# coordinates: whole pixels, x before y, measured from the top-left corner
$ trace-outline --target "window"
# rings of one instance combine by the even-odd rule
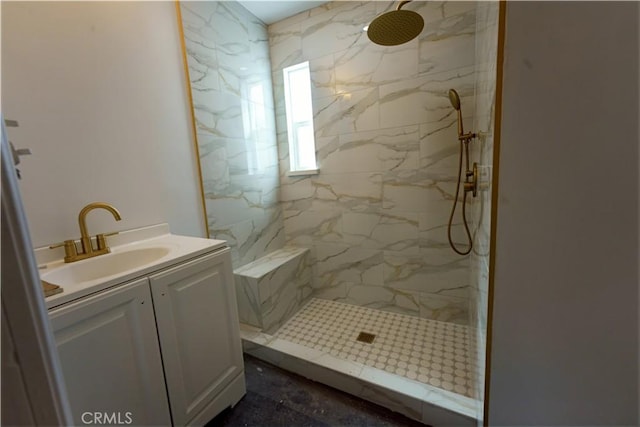
[[[283,70],[289,147],[290,165],[291,172],[303,171],[313,173],[317,172],[314,134],[310,76],[309,65],[308,61],[303,63],[288,67]]]

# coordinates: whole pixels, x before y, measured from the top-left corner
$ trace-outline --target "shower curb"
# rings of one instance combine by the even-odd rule
[[[272,335],[266,334],[254,327],[240,323],[240,330],[244,352],[286,370],[380,405],[418,421],[435,427],[446,426],[477,426],[477,421],[475,417],[478,401],[405,378],[401,378],[378,369],[365,366],[356,362],[341,360],[329,354],[281,339]]]

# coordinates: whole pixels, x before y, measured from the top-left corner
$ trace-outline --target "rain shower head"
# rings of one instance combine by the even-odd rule
[[[448,93],[448,94],[451,104],[455,110],[460,111],[461,107],[460,98],[456,90],[452,89],[450,89]]]
[[[409,3],[409,1],[401,1],[395,10],[384,13],[375,18],[370,24],[367,31],[367,35],[371,41],[379,45],[386,46],[393,46],[405,43],[413,39],[418,36],[424,27],[424,21],[420,14],[415,12],[401,9],[404,4]]]

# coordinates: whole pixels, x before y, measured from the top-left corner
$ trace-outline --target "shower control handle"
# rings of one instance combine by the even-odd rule
[[[464,189],[465,193],[472,192],[473,197],[477,197],[478,179],[478,166],[477,162],[474,162],[472,170],[466,170],[466,176],[464,184]]]

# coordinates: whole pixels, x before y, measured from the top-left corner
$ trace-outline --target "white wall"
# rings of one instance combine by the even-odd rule
[[[95,211],[89,215],[88,226],[90,233],[127,229],[167,221],[174,233],[205,237],[185,80],[174,2],[2,2],[2,110],[6,118],[18,120],[21,127],[8,129],[9,137],[17,147],[31,147],[33,155],[22,160],[21,190],[34,245],[39,246],[79,236],[77,216],[82,207],[91,201],[107,201],[120,210],[123,220],[117,224],[107,211]]]
[[[638,425],[638,193],[638,3],[509,2],[507,7],[502,140],[501,145],[491,373],[488,422],[493,425]]]

